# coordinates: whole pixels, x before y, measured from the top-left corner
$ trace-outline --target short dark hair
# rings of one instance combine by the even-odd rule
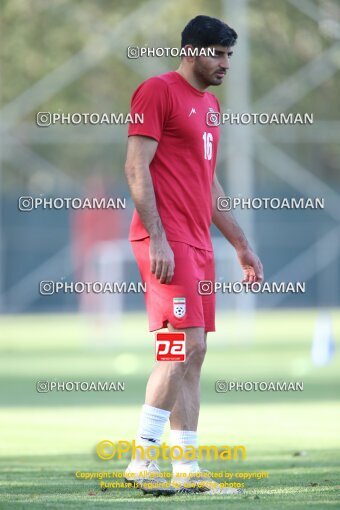
[[[218,19],[203,15],[199,15],[188,22],[181,34],[181,45],[182,49],[186,45],[190,44],[194,47],[203,48],[213,45],[221,45],[227,47],[232,47],[236,42],[238,36],[235,30],[234,30],[225,23]]]

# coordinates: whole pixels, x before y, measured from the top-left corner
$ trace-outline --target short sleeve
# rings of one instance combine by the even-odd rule
[[[159,141],[168,115],[169,102],[168,95],[168,88],[166,83],[161,79],[156,76],[145,81],[137,88],[132,97],[131,102],[131,114],[133,119],[136,114],[143,116],[143,123],[129,124],[128,132],[128,136],[138,135],[147,136]]]

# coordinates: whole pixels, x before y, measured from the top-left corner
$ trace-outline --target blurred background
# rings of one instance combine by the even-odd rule
[[[104,438],[133,437],[147,377],[153,363],[153,335],[148,333],[142,295],[89,296],[61,293],[45,297],[39,294],[39,280],[74,281],[78,280],[139,281],[139,275],[126,238],[133,208],[124,174],[127,134],[127,125],[61,125],[37,127],[36,112],[69,112],[128,113],[132,93],[146,78],[176,69],[179,62],[175,57],[127,59],[128,46],[179,47],[181,31],[190,19],[201,13],[223,19],[238,32],[239,38],[225,84],[210,90],[219,97],[222,111],[242,112],[314,113],[313,125],[222,126],[217,172],[228,196],[239,197],[324,198],[325,209],[235,211],[235,215],[262,260],[267,281],[306,281],[305,294],[218,295],[217,333],[212,336],[202,384],[202,439],[243,444],[261,452],[257,468],[274,467],[268,452],[308,448],[334,448],[338,421],[339,363],[333,346],[340,333],[339,301],[340,165],[340,5],[338,0],[186,0],[134,0],[120,1],[3,0],[1,4],[1,64],[0,259],[0,297],[1,379],[5,389],[1,397],[2,412],[6,414],[4,455],[19,455],[6,445],[22,441],[21,421],[27,424],[17,463],[26,462],[29,469],[37,455],[49,455],[52,464],[60,454],[80,454],[76,459],[90,463],[89,452],[96,442]],[[19,211],[18,197],[126,197],[126,209],[93,211],[72,209]],[[215,378],[245,380],[304,380],[306,390],[300,394],[237,394],[222,396],[214,393]],[[114,396],[103,393],[65,393],[35,394],[35,380],[126,379],[126,392]],[[237,281],[242,277],[233,250],[213,228],[218,281]],[[254,422],[248,425],[250,405]]]

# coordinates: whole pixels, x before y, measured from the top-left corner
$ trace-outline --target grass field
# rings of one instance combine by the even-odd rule
[[[243,461],[214,461],[203,463],[202,467],[217,471],[240,472],[265,471],[269,473],[268,479],[246,481],[246,493],[235,497],[198,495],[173,497],[168,499],[142,495],[139,491],[118,489],[101,492],[97,480],[85,481],[76,479],[75,471],[116,471],[125,469],[128,460],[101,461],[95,454],[95,445],[102,440],[131,440],[135,434],[147,376],[153,364],[153,335],[146,332],[145,315],[125,315],[123,323],[105,330],[103,323],[95,326],[81,316],[13,316],[0,318],[0,376],[1,380],[0,411],[1,435],[0,456],[0,509],[135,509],[182,508],[203,509],[225,509],[228,505],[234,510],[271,509],[290,509],[295,510],[340,508],[340,448],[339,425],[340,364],[337,351],[329,366],[314,367],[309,356],[316,317],[316,311],[293,311],[259,312],[252,323],[227,315],[218,317],[218,333],[210,336],[208,353],[202,376],[202,403],[199,431],[201,444],[245,445],[248,457]],[[304,392],[243,392],[215,393],[214,382],[220,379],[242,381],[304,381]],[[36,381],[52,381],[125,381],[125,392],[63,392],[37,393]],[[340,339],[340,311],[332,310],[334,337]],[[163,462],[161,466],[165,471],[170,466]],[[253,339],[245,331],[253,331]],[[95,330],[99,338],[94,342]]]

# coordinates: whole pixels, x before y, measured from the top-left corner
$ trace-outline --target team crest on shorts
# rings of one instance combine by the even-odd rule
[[[173,298],[173,313],[176,318],[182,318],[185,316],[186,312],[186,298]]]

